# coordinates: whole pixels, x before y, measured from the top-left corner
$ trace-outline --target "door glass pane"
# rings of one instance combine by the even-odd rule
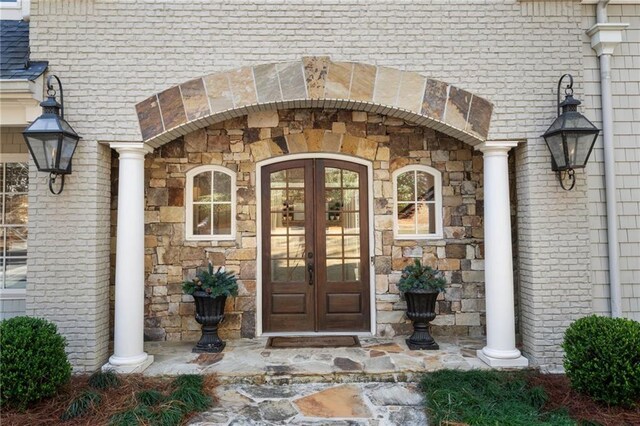
[[[428,204],[422,203],[418,203],[417,220],[417,233],[422,234],[431,234],[435,233],[435,205],[430,203]]]
[[[348,188],[359,188],[359,174],[356,172],[348,170],[343,170],[343,187]]]
[[[276,172],[271,173],[271,188],[282,188],[286,187],[286,175],[285,171],[280,171]]]
[[[304,235],[294,235],[288,237],[289,245],[289,255],[288,253],[289,258],[296,258],[300,259],[304,258],[305,252],[305,240]]]
[[[296,168],[294,169],[289,169],[286,171],[287,176],[286,178],[288,187],[293,188],[304,188],[304,168]]]
[[[231,204],[214,204],[213,226],[214,234],[219,235],[231,234]]]
[[[344,233],[349,234],[360,234],[360,212],[342,212],[343,221],[343,225]]]
[[[277,211],[280,209],[286,208],[287,206],[285,202],[286,198],[286,190],[272,189],[270,192],[270,205],[272,211]]]
[[[345,259],[344,261],[345,281],[360,281],[360,259]]]
[[[276,258],[287,258],[287,236],[271,236],[271,257],[275,259]]]
[[[359,189],[346,189],[343,191],[344,195],[344,210],[355,211],[359,210]]]
[[[360,235],[344,235],[344,257],[360,257]]]
[[[199,205],[194,205],[193,214],[193,235],[211,235],[211,204],[201,204]]]
[[[290,281],[296,282],[300,282],[305,280],[305,263],[304,259],[290,259],[289,261]]]
[[[343,256],[342,249],[342,236],[339,235],[335,236],[327,236],[326,255],[329,258],[340,258]]]
[[[332,282],[339,282],[343,281],[342,274],[342,259],[327,259],[327,281]]]
[[[287,229],[285,225],[283,223],[283,213],[271,213],[271,234],[278,234],[276,235],[286,234]]]
[[[277,282],[284,282],[288,281],[288,275],[287,260],[271,260],[271,280]]]
[[[425,172],[417,171],[417,184],[418,200],[429,201],[433,201],[435,196],[434,189],[434,180],[433,175]]]
[[[398,203],[397,222],[398,220],[398,230],[399,234],[416,234],[415,219],[415,203]]]
[[[341,176],[340,169],[332,168],[325,168],[325,186],[329,188],[341,187]]]
[[[397,197],[398,201],[415,201],[415,175],[414,171],[410,171],[400,174],[397,178]]]

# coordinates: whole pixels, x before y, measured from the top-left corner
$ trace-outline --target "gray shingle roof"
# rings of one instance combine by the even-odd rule
[[[29,80],[33,81],[45,71],[48,65],[48,61],[29,61],[29,23],[23,21],[9,20],[0,20],[0,79],[16,79]]]

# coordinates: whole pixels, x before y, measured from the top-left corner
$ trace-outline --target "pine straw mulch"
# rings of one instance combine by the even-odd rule
[[[146,377],[139,374],[118,375],[121,382],[120,387],[103,390],[93,390],[101,395],[101,402],[84,416],[62,422],[59,418],[67,408],[72,400],[86,390],[92,390],[87,384],[89,376],[72,376],[71,381],[61,389],[59,393],[53,397],[42,401],[34,405],[24,412],[3,408],[0,414],[0,425],[5,426],[19,426],[62,425],[66,426],[95,425],[107,425],[111,416],[117,413],[125,411],[136,405],[135,394],[141,390],[155,389],[165,394],[167,394],[175,377]],[[203,391],[215,400],[215,390],[218,383],[214,375],[206,375],[204,379]],[[184,423],[193,415],[185,416]]]
[[[610,407],[606,405],[598,403],[589,397],[582,395],[571,389],[569,380],[565,375],[557,374],[547,374],[533,373],[529,378],[530,385],[543,387],[549,397],[546,408],[549,410],[562,409],[566,409],[571,417],[577,420],[594,422],[606,426],[627,426],[640,425],[640,403],[634,408]]]

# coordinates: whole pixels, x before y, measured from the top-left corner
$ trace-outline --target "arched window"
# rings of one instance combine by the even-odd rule
[[[223,167],[211,165],[197,167],[186,173],[186,240],[231,240],[235,238],[236,224],[236,176],[234,172]]]
[[[394,238],[399,239],[431,239],[442,238],[442,202],[441,173],[434,168],[422,165],[410,165],[397,170],[393,173],[394,205]]]

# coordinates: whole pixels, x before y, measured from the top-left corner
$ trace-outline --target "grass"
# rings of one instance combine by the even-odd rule
[[[129,375],[119,376],[111,372],[107,372],[86,376],[76,376],[53,397],[32,405],[24,412],[3,408],[0,412],[0,422],[1,426],[26,425],[59,425],[70,426],[94,424],[99,425],[129,426],[142,425],[174,426],[182,424],[196,413],[205,410],[214,403],[213,395],[217,384],[214,376],[204,376],[188,375],[171,378],[166,377],[156,378],[145,377],[141,375]]]
[[[544,388],[528,385],[527,372],[469,371],[442,370],[424,376],[420,385],[426,396],[427,409],[433,425],[488,425],[537,426],[548,425],[566,426],[578,424],[565,410],[544,410],[548,400]]]

